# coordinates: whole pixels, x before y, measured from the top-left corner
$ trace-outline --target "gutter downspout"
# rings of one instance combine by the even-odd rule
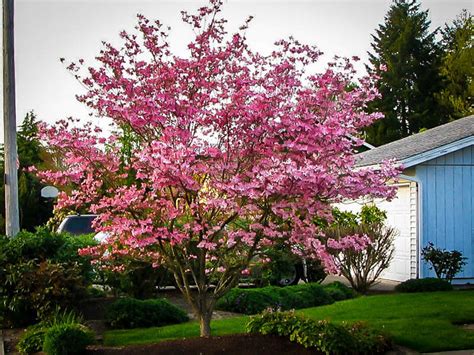
[[[423,209],[422,207],[423,201],[422,197],[423,197],[422,193],[423,189],[422,181],[418,178],[401,174],[400,173],[400,178],[410,181],[417,183],[417,227],[416,235],[417,233],[416,244],[417,261],[416,276],[417,280],[422,275],[421,262],[421,252],[420,245],[422,240],[423,232],[423,217],[422,213]]]

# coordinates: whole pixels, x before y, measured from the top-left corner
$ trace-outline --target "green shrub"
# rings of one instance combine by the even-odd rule
[[[64,310],[56,309],[48,318],[39,323],[29,327],[27,329],[22,335],[17,346],[18,351],[22,354],[32,354],[43,350],[43,346],[45,335],[49,328],[59,325],[70,325],[72,324],[77,325],[82,322],[82,318],[73,312]]]
[[[301,308],[318,306],[332,303],[334,301],[321,285],[313,283],[282,287],[269,286],[261,288],[251,289],[245,289],[235,288],[231,290],[217,302],[216,308],[227,311],[246,314],[256,314],[268,308],[278,308],[284,310],[295,308]]]
[[[139,300],[131,298],[124,298],[116,301],[107,307],[105,319],[107,324],[113,328],[132,328],[158,326],[181,323],[189,320],[187,314],[181,309],[164,299],[159,299]]]
[[[248,332],[254,332],[266,335],[271,334],[288,337],[290,340],[306,347],[314,348],[318,351],[328,354],[372,354],[383,353],[390,349],[391,345],[391,341],[383,334],[371,329],[360,323],[349,325],[345,324],[339,325],[333,324],[326,321],[319,321],[308,319],[294,313],[294,311],[284,312],[265,311],[261,314],[251,318],[246,327]]]
[[[43,350],[49,355],[57,355],[78,354],[82,353],[86,349],[87,345],[94,343],[94,336],[91,330],[84,326],[79,324],[66,324],[60,324],[54,325],[47,330],[44,337]]]
[[[92,269],[89,258],[78,255],[78,249],[95,243],[90,236],[75,237],[52,233],[44,229],[40,228],[34,233],[22,231],[14,238],[0,236],[0,297],[2,301],[3,313],[3,326],[20,326],[30,324],[47,316],[58,306],[64,308],[71,307],[86,296],[86,288],[91,283],[92,275]]]
[[[22,334],[17,345],[17,349],[20,354],[30,354],[42,351],[45,334],[47,330],[42,324],[38,324],[30,327]]]
[[[336,301],[344,300],[354,298],[356,295],[355,291],[341,283],[337,281],[330,284],[324,285],[323,287],[326,292]]]
[[[437,277],[451,282],[454,277],[457,273],[461,272],[466,263],[467,258],[462,256],[462,253],[456,250],[450,251],[440,249],[435,247],[433,243],[429,242],[428,245],[423,248],[421,254],[423,259],[431,264],[430,269],[434,270]]]
[[[448,291],[452,290],[452,285],[447,281],[442,279],[432,278],[427,278],[423,279],[413,279],[403,282],[396,286],[395,290],[399,292],[409,293],[418,292]]]

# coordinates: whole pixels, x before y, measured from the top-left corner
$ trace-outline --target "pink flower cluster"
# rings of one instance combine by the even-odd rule
[[[245,270],[251,255],[282,238],[300,246],[305,253],[321,259],[330,271],[337,270],[314,220],[329,217],[332,203],[365,195],[390,199],[395,191],[385,182],[396,177],[399,172],[391,161],[378,168],[354,169],[356,147],[363,143],[359,131],[381,116],[377,113],[368,114],[364,110],[368,102],[378,96],[372,76],[357,79],[351,60],[338,58],[321,73],[306,73],[322,54],[316,47],[302,44],[292,38],[276,42],[274,50],[269,56],[250,50],[244,33],[251,19],[246,21],[239,32],[229,36],[224,27],[226,20],[220,16],[222,0],[211,0],[210,5],[202,8],[194,16],[183,12],[183,20],[195,30],[196,36],[188,46],[189,54],[183,58],[171,54],[167,40],[168,31],[162,23],[138,16],[137,33],[120,33],[123,43],[120,48],[106,43],[95,65],[88,67],[81,61],[68,67],[88,90],[77,98],[92,110],[96,116],[111,118],[116,133],[106,137],[90,124],[82,128],[71,127],[73,120],[59,122],[55,127],[41,127],[40,135],[50,148],[62,154],[61,170],[37,172],[42,179],[63,189],[56,208],[85,209],[100,215],[95,224],[96,228],[110,235],[105,245],[82,251],[106,260],[121,255],[147,255],[159,263],[176,267],[178,260],[189,271],[203,270],[221,275],[236,269]],[[339,241],[326,241],[331,248],[363,248],[366,239],[353,236]]]

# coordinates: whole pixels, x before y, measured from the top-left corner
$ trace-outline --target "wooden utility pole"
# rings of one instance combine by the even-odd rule
[[[11,237],[16,235],[19,231],[19,212],[18,191],[17,158],[16,121],[15,82],[14,47],[14,0],[3,0],[3,95],[4,117],[4,140],[5,188],[5,215],[6,235]]]

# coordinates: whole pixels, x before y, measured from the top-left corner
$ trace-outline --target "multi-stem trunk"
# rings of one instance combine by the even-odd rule
[[[195,300],[194,309],[198,320],[200,325],[200,337],[207,337],[211,335],[211,329],[210,325],[214,308],[215,302],[214,296],[207,291],[202,290],[198,290],[198,294]]]

